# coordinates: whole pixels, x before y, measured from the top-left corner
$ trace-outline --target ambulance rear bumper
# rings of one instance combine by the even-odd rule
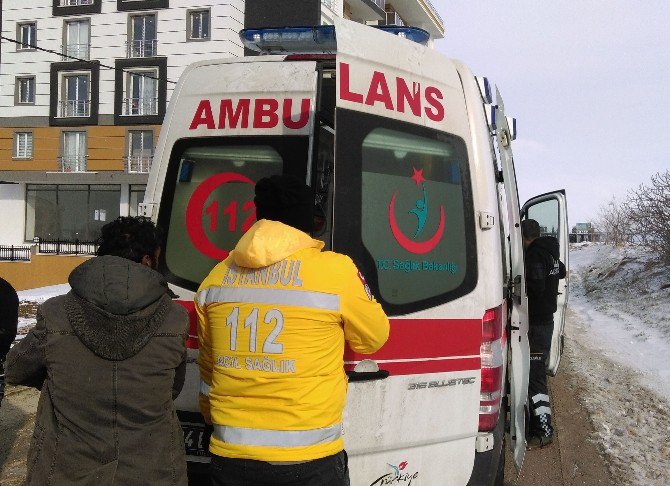
[[[475,460],[471,477],[467,484],[470,486],[494,486],[500,466],[504,469],[504,455],[503,442],[505,421],[501,418],[493,432],[494,440],[494,445],[492,449],[487,452],[475,452]]]

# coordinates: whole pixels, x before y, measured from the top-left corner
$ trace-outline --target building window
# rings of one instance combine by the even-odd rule
[[[53,0],[53,5],[52,12],[53,16],[60,16],[81,15],[101,13],[101,0]]]
[[[77,60],[90,60],[90,20],[73,20],[65,22],[64,35],[64,43],[62,51],[64,55],[70,58],[77,58]]]
[[[36,237],[48,240],[75,241],[91,241],[99,236],[100,229],[104,224],[117,218],[120,214],[120,185],[34,185],[28,184],[26,190],[26,241],[31,241]]]
[[[35,76],[29,77],[21,77],[16,79],[16,93],[15,104],[35,104]]]
[[[87,141],[86,132],[72,131],[63,132],[63,141],[61,161],[61,172],[86,172],[87,146]]]
[[[116,59],[115,64],[114,109],[114,125],[148,125],[161,124],[165,113],[167,90],[167,57],[155,57],[150,59]]]
[[[14,154],[14,158],[19,159],[33,159],[33,132],[15,132]]]
[[[28,22],[26,23],[21,23],[17,25],[17,38],[21,43],[17,45],[17,50],[34,50],[36,45],[36,22]]]
[[[150,14],[148,15],[136,15],[130,16],[129,36],[127,57],[131,58],[146,57],[152,57],[157,55],[157,35],[156,14]]]
[[[50,66],[50,99],[49,120],[50,126],[61,126],[78,127],[84,125],[96,125],[98,121],[99,77],[100,64],[96,61],[70,61],[66,62],[52,62]]]
[[[128,132],[127,172],[132,173],[148,173],[150,169],[154,150],[153,140],[154,130],[133,130]]]
[[[188,12],[187,36],[187,40],[210,40],[210,10],[194,10]]]
[[[143,69],[141,70],[134,70],[126,75],[125,94],[122,111],[122,116],[135,116],[158,115],[158,69]]]
[[[62,117],[90,117],[90,73],[63,73],[60,94],[61,94],[59,116]]]
[[[117,11],[132,11],[152,9],[165,8],[169,8],[169,0],[117,0]]]
[[[129,198],[129,216],[139,216],[139,203],[143,202],[146,185],[137,185],[133,184],[130,185]]]

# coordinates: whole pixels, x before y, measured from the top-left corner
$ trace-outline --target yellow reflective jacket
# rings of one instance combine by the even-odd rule
[[[347,379],[342,365],[345,339],[354,352],[369,354],[378,350],[388,339],[389,322],[381,307],[372,296],[352,260],[343,254],[321,251],[323,243],[296,229],[275,221],[259,220],[241,239],[228,258],[215,267],[201,285],[195,298],[198,317],[199,363],[202,382],[200,400],[202,414],[215,426],[209,450],[218,456],[269,461],[305,461],[329,456],[342,450],[341,423],[347,388]]]

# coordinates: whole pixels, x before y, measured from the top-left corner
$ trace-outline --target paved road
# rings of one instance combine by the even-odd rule
[[[530,486],[553,485],[613,485],[618,484],[610,476],[604,459],[599,452],[597,444],[592,440],[594,429],[584,408],[577,398],[583,394],[583,388],[574,374],[569,374],[569,364],[564,356],[558,375],[549,379],[550,391],[556,431],[556,440],[552,445],[539,450],[527,451],[521,473],[518,479],[512,464],[511,453],[507,457],[506,464],[505,485]]]

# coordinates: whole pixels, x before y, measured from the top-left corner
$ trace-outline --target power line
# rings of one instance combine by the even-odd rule
[[[0,39],[14,43],[23,47],[24,49],[29,48],[77,61],[89,63],[97,63],[100,67],[125,73],[144,77],[157,80],[159,81],[164,80],[169,83],[176,84],[178,82],[163,78],[157,77],[147,74],[130,71],[120,68],[103,64],[97,60],[93,61],[76,57],[52,50],[39,47],[34,44],[30,44],[0,35]]]

